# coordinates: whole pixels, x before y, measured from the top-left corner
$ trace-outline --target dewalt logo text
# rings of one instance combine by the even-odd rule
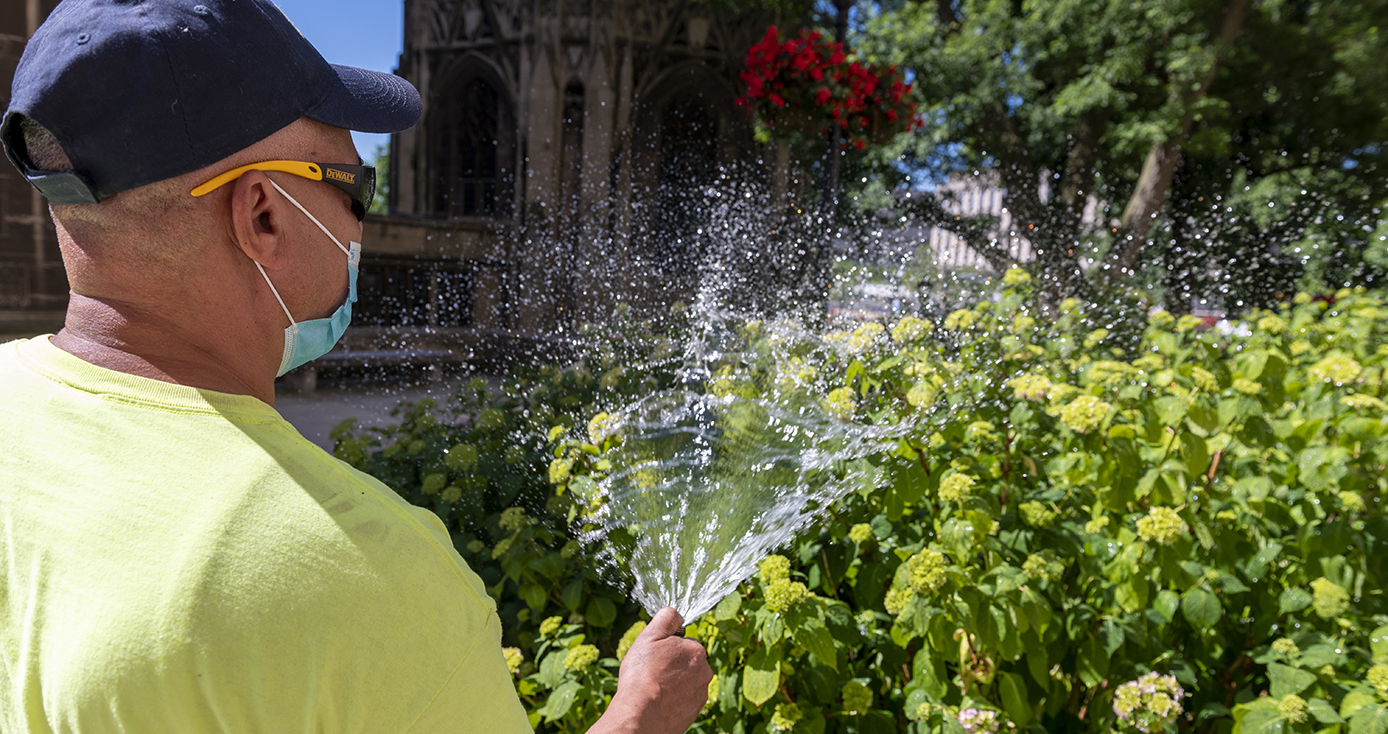
[[[335,169],[325,168],[325,177],[351,184],[355,184],[355,175],[350,173],[343,172]]]

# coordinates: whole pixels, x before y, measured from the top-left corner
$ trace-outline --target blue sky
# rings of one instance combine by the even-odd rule
[[[403,41],[403,2],[399,0],[274,0],[295,25],[316,47],[328,62],[387,72],[395,70]],[[377,146],[388,141],[389,135],[354,133],[353,137],[359,152],[368,161],[373,160]]]

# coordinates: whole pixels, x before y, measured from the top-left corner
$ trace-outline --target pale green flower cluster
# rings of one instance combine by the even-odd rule
[[[1311,294],[1304,292],[1298,292],[1293,298],[1293,303],[1296,305],[1304,305],[1309,304],[1312,300]]]
[[[1030,526],[1040,528],[1048,527],[1057,519],[1058,513],[1038,501],[1030,501],[1022,504],[1017,507],[1025,523]]]
[[[1062,576],[1065,568],[1063,564],[1057,561],[1049,560],[1041,554],[1030,554],[1023,564],[1022,571],[1031,578],[1040,581],[1058,581]]]
[[[1235,379],[1232,384],[1234,390],[1244,395],[1251,396],[1255,396],[1261,393],[1263,388],[1261,384],[1246,378],[1241,377]]]
[[[1110,524],[1110,519],[1106,516],[1099,516],[1088,521],[1085,526],[1085,533],[1099,533]]]
[[[1199,317],[1191,315],[1183,315],[1176,321],[1176,331],[1181,332],[1188,332],[1202,325],[1205,322]]]
[[[1342,505],[1347,512],[1354,514],[1362,513],[1366,510],[1366,505],[1362,495],[1360,493],[1352,491],[1341,491],[1337,495]]]
[[[1015,286],[1030,283],[1032,279],[1029,273],[1020,267],[1013,266],[1004,273],[1003,280],[1004,284],[1011,286]]]
[[[775,581],[787,579],[789,575],[790,563],[786,557],[781,555],[770,555],[759,564],[759,580],[766,585]]]
[[[1060,422],[1078,433],[1086,433],[1095,429],[1109,414],[1113,409],[1112,405],[1090,395],[1081,395],[1060,409]]]
[[[1284,637],[1274,641],[1271,645],[1272,650],[1288,658],[1298,655],[1300,651],[1296,643],[1289,638]]]
[[[1113,709],[1123,723],[1145,734],[1152,734],[1159,731],[1173,731],[1177,718],[1184,712],[1180,701],[1186,695],[1173,675],[1162,676],[1155,672],[1150,672],[1133,681],[1120,685],[1115,693]]]
[[[1165,310],[1159,310],[1149,314],[1148,321],[1150,327],[1159,330],[1163,330],[1175,323],[1175,317]]]
[[[713,707],[717,702],[720,694],[720,677],[715,674],[711,679],[707,688],[707,700],[701,711],[707,711]]]
[[[977,315],[974,311],[967,309],[959,309],[948,315],[944,323],[944,328],[949,331],[960,331],[972,328],[977,323]]]
[[[1279,335],[1285,332],[1288,325],[1286,321],[1277,315],[1268,315],[1259,319],[1256,323],[1258,329],[1273,335]]]
[[[623,634],[619,641],[616,657],[619,661],[623,660],[635,641],[647,626],[646,622],[638,620]]]
[[[1331,382],[1337,385],[1343,385],[1355,381],[1363,372],[1362,366],[1352,358],[1343,354],[1333,354],[1319,361],[1308,370],[1308,376],[1313,380]]]
[[[869,322],[861,325],[853,331],[848,341],[849,350],[856,354],[863,353],[876,344],[886,334],[886,329],[881,323]]]
[[[599,651],[596,646],[589,644],[580,644],[569,650],[564,660],[564,665],[567,669],[577,672],[582,672],[598,660]]]
[[[871,690],[863,683],[856,681],[849,681],[843,687],[841,691],[844,712],[851,715],[862,715],[871,710],[873,695]]]
[[[1075,313],[1080,311],[1083,304],[1081,300],[1076,298],[1071,297],[1063,300],[1059,306],[1059,311],[1067,313]]]
[[[549,480],[552,485],[559,485],[566,484],[571,475],[573,464],[573,459],[562,457],[554,459],[550,464],[549,469]]]
[[[588,433],[590,442],[595,445],[601,445],[606,438],[617,431],[619,423],[615,417],[605,412],[600,412],[591,419],[588,424]]]
[[[498,523],[501,528],[508,531],[513,532],[523,529],[529,525],[530,521],[523,508],[517,507],[511,507],[502,511]]]
[[[1306,700],[1295,694],[1286,694],[1276,705],[1279,713],[1291,724],[1299,724],[1305,722],[1308,716],[1308,706]]]
[[[550,636],[557,632],[562,624],[562,618],[558,616],[552,616],[545,619],[540,625],[539,632],[541,636]]]
[[[1052,387],[1051,381],[1043,375],[1029,374],[1024,374],[1010,380],[1006,384],[1013,389],[1014,395],[1018,398],[1033,401],[1039,401],[1045,398]]]
[[[942,501],[958,503],[966,496],[972,493],[972,489],[976,481],[972,476],[958,472],[954,472],[942,479],[939,488],[939,497]]]
[[[866,523],[859,523],[852,526],[849,532],[848,536],[851,541],[857,544],[861,545],[865,543],[873,537],[872,527]]]
[[[1311,582],[1313,594],[1313,608],[1316,614],[1322,618],[1329,619],[1339,617],[1348,609],[1350,600],[1349,592],[1344,588],[1324,577],[1321,577]]]
[[[947,578],[945,570],[947,565],[945,557],[939,552],[929,549],[924,549],[909,558],[907,562],[911,589],[920,594],[932,593],[938,590],[945,582]]]
[[[1091,349],[1104,341],[1110,334],[1109,330],[1104,328],[1099,328],[1088,333],[1083,341],[1083,346],[1087,349]]]
[[[1024,334],[1033,330],[1036,324],[1036,320],[1032,317],[1024,315],[1019,315],[1013,321],[1009,327],[1010,333],[1019,334]]]
[[[1299,356],[1311,350],[1312,346],[1309,341],[1302,339],[1298,339],[1289,346],[1289,351],[1293,357]]]
[[[884,600],[884,607],[887,612],[894,616],[900,615],[915,594],[910,588],[903,588],[895,587],[888,590]]]
[[[802,717],[802,713],[797,704],[791,703],[777,704],[777,706],[768,727],[771,731],[780,732],[786,732],[792,730]]]
[[[473,540],[468,543],[466,547],[467,551],[471,554],[479,554],[486,549],[486,545],[481,540]]]
[[[508,668],[513,675],[518,674],[520,667],[524,660],[524,657],[521,650],[515,647],[504,647],[502,650],[505,662]]]
[[[999,730],[1000,721],[995,711],[985,709],[969,708],[959,712],[957,719],[961,727],[968,734],[994,734]]]
[[[995,427],[991,422],[983,421],[976,421],[969,424],[966,429],[965,436],[966,440],[971,441],[994,441],[999,440],[1000,436],[994,431]]]
[[[1218,392],[1219,388],[1218,380],[1214,374],[1200,367],[1197,366],[1192,368],[1192,380],[1198,388],[1207,392]]]
[[[1340,402],[1348,407],[1352,409],[1359,409],[1383,411],[1388,411],[1388,405],[1378,398],[1360,393],[1341,397]]]
[[[1137,533],[1142,540],[1149,542],[1155,542],[1161,545],[1172,545],[1182,534],[1186,533],[1187,526],[1185,522],[1173,508],[1158,506],[1150,509],[1148,515],[1137,520]]]
[[[793,582],[786,579],[779,579],[766,585],[765,591],[766,609],[778,613],[784,612],[794,605],[807,599],[810,595],[807,588],[802,582]]]
[[[910,316],[905,316],[891,328],[891,336],[894,342],[901,344],[911,343],[927,336],[933,329],[933,324],[925,320]]]
[[[1141,371],[1150,373],[1162,368],[1165,364],[1165,359],[1160,353],[1150,352],[1133,360],[1132,366]]]
[[[829,413],[840,420],[850,420],[858,407],[854,399],[855,393],[852,388],[842,387],[829,392],[824,401],[824,406]]]
[[[1367,681],[1376,691],[1381,698],[1388,699],[1388,664],[1379,663],[1371,667],[1367,674]]]
[[[1092,383],[1102,384],[1106,386],[1111,386],[1130,381],[1132,375],[1138,371],[1134,366],[1124,362],[1109,360],[1100,360],[1092,363],[1088,366],[1087,378]]]

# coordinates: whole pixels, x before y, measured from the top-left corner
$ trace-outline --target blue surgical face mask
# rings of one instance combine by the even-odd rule
[[[281,362],[276,377],[281,376],[293,369],[321,356],[329,351],[343,335],[351,320],[351,307],[357,298],[357,280],[361,251],[361,243],[349,240],[350,249],[343,247],[339,240],[318,220],[291,196],[272,180],[272,185],[321,229],[348,258],[349,292],[343,304],[329,317],[299,322],[295,322],[287,307],[260,264],[256,264],[290,321],[290,325],[285,329],[284,348]]]

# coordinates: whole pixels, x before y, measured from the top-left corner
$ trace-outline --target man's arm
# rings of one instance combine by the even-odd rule
[[[682,637],[683,619],[675,609],[666,607],[659,611],[633,644],[620,666],[618,689],[607,711],[587,734],[682,734],[692,725],[706,702],[708,686],[713,676],[704,647],[696,641]]]

